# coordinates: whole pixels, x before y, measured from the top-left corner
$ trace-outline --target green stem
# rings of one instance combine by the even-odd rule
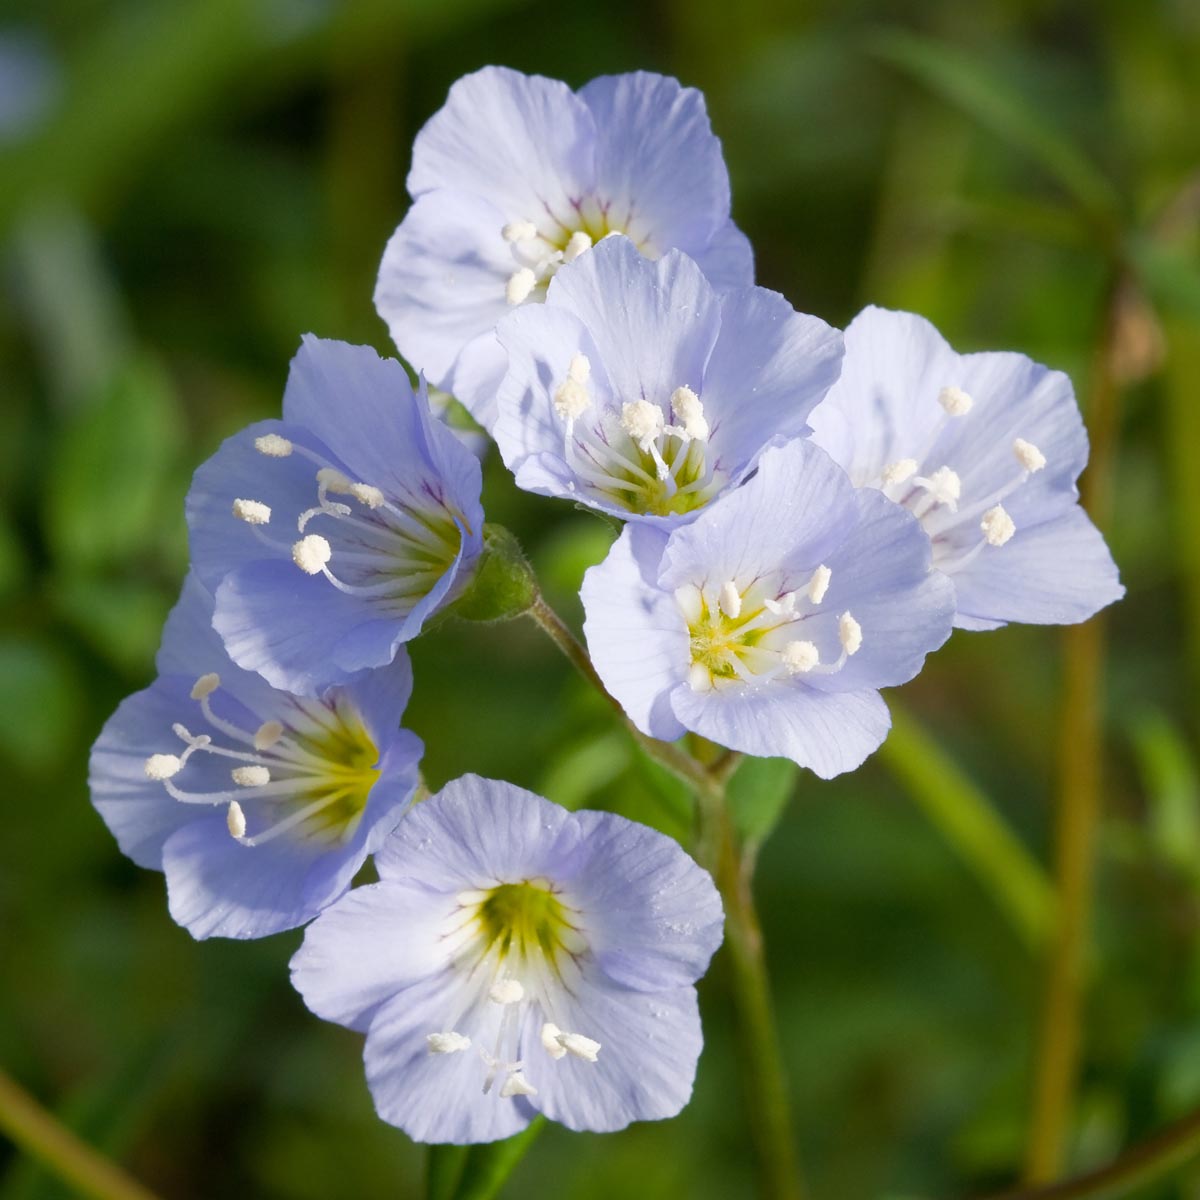
[[[880,761],[905,785],[911,798],[992,895],[1031,951],[1040,953],[1047,944],[1054,923],[1056,898],[1054,888],[1044,869],[1013,833],[972,781],[911,716],[893,702],[891,732],[878,753]]]
[[[581,643],[540,594],[527,612],[588,681],[609,701],[647,754],[691,786],[700,805],[701,857],[712,873],[724,903],[729,961],[742,1047],[740,1062],[745,1082],[750,1121],[760,1165],[761,1190],[765,1200],[801,1200],[803,1194],[794,1143],[791,1117],[779,1038],[774,1021],[761,930],[751,891],[753,857],[738,848],[725,797],[725,782],[740,758],[725,751],[709,768],[676,746],[644,735],[626,719],[619,703],[609,694]]]
[[[1112,1200],[1130,1195],[1133,1190],[1162,1179],[1200,1154],[1200,1111],[1189,1115],[1103,1168],[1061,1182],[1009,1192],[993,1200]]]
[[[1058,919],[1051,947],[1037,1049],[1030,1139],[1026,1159],[1026,1178],[1031,1184],[1051,1180],[1062,1171],[1073,1110],[1082,1041],[1082,1011],[1086,982],[1086,957],[1092,910],[1095,844],[1102,802],[1102,698],[1105,645],[1103,618],[1097,617],[1064,631],[1064,701],[1059,743],[1059,789],[1055,873],[1058,886]],[[1092,461],[1081,487],[1083,500],[1102,529],[1111,507],[1112,476],[1117,427],[1117,382],[1113,364],[1125,281],[1117,274],[1104,305],[1104,323],[1096,355],[1090,411]]]
[[[750,1124],[760,1163],[762,1195],[768,1200],[801,1200],[803,1195],[781,1047],[773,1011],[761,928],[752,893],[752,858],[740,853],[722,789],[713,789],[699,796],[706,864],[711,870],[724,904],[726,919],[726,943],[741,1045],[740,1061]]]
[[[154,1195],[121,1169],[78,1138],[0,1070],[0,1129],[12,1142],[69,1184],[82,1196],[97,1200],[155,1200]]]

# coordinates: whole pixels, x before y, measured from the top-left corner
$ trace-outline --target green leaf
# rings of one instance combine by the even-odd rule
[[[69,569],[108,566],[144,553],[176,519],[177,499],[167,488],[183,437],[181,415],[169,381],[155,362],[147,359],[131,361],[94,402],[73,416],[58,437],[49,469],[50,485],[45,516],[47,537],[63,567]]]
[[[81,704],[80,682],[68,659],[52,646],[27,637],[13,635],[0,639],[0,678],[5,682],[0,694],[0,757],[6,757],[31,775],[43,773],[64,761],[77,737]]]
[[[544,1127],[546,1118],[538,1115],[522,1133],[503,1141],[471,1147],[467,1154],[465,1163],[457,1188],[452,1194],[452,1200],[493,1200]]]
[[[1026,101],[1016,87],[985,68],[976,56],[937,40],[898,30],[885,30],[869,35],[866,44],[868,52],[907,73],[1014,148],[1035,160],[1091,216],[1110,226],[1120,206],[1117,194],[1109,180],[1047,121],[1042,113]]]
[[[596,793],[619,777],[630,765],[632,754],[631,741],[622,730],[610,730],[603,734],[569,744],[551,758],[541,776],[539,792],[560,805],[572,810],[584,807]]]
[[[742,838],[751,843],[761,843],[769,836],[782,815],[795,789],[798,767],[791,760],[780,758],[759,758],[747,757],[740,763],[729,782],[727,792],[728,802],[735,826]]]
[[[113,581],[78,575],[58,579],[48,589],[58,612],[101,655],[130,676],[145,673],[154,659],[170,604],[161,587],[134,581]]]
[[[1200,772],[1184,737],[1175,725],[1163,713],[1154,712],[1145,715],[1133,724],[1132,736],[1149,802],[1149,837],[1154,849],[1168,862],[1200,878]]]

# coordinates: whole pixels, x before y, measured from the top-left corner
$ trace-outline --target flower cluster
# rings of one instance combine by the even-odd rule
[[[700,93],[650,73],[601,78],[575,93],[559,82],[490,67],[460,81],[417,139],[409,185],[414,201],[383,255],[375,301],[405,359],[464,403],[491,435],[519,488],[584,505],[625,527],[582,585],[587,648],[597,675],[643,737],[672,742],[688,733],[743,754],[788,757],[825,779],[855,768],[886,738],[890,720],[879,689],[908,682],[953,630],[1082,620],[1123,594],[1105,544],[1076,501],[1087,441],[1067,377],[1011,353],[957,355],[921,317],[867,308],[843,334],[754,283],[750,244],[731,222],[728,175]],[[609,813],[569,812],[511,785],[466,775],[430,797],[419,775],[422,742],[399,725],[414,685],[406,648],[440,613],[495,620],[526,609],[533,587],[510,534],[484,529],[480,461],[431,411],[425,383],[371,349],[306,336],[292,365],[279,419],[234,434],[197,472],[187,503],[192,568],[164,631],[156,681],[117,708],[92,750],[92,801],[128,856],[165,874],[171,915],[197,937],[255,938],[311,923],[292,962],[293,983],[314,1013],[365,1033],[366,1074],[380,1115],[421,1141],[477,1142],[507,1137],[540,1112],[572,1128],[605,1131],[677,1113],[689,1096],[702,1041],[694,987],[721,939],[722,907],[711,879],[672,839]],[[369,855],[380,881],[351,888]]]

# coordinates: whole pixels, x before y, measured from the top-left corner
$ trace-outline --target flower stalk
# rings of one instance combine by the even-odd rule
[[[675,745],[642,735],[626,718],[618,702],[607,692],[586,651],[560,616],[539,593],[527,613],[581,673],[609,701],[647,754],[690,786],[698,800],[700,859],[712,874],[725,907],[729,968],[743,1052],[740,1056],[759,1165],[761,1193],[766,1200],[802,1200],[803,1192],[793,1134],[789,1100],[771,999],[761,929],[751,890],[753,855],[739,848],[726,802],[725,785],[741,756],[724,752],[708,767]]]

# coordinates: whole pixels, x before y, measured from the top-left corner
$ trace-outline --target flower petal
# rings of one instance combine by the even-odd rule
[[[639,729],[650,736],[672,741],[686,732],[670,708],[670,689],[685,679],[689,661],[687,627],[671,593],[658,587],[657,578],[667,536],[646,526],[628,524],[602,563],[587,570],[580,593],[585,611],[584,634],[593,663],[605,685]]]

